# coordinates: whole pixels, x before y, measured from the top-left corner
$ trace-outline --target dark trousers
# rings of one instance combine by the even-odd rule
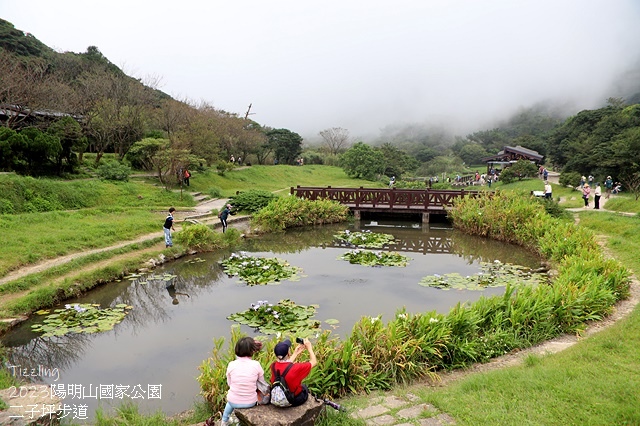
[[[594,209],[599,209],[599,203],[601,195],[595,195],[594,200]]]
[[[304,404],[307,400],[309,395],[309,391],[307,386],[303,384],[302,387],[302,391],[294,397],[294,399],[292,402],[292,406],[298,406]]]

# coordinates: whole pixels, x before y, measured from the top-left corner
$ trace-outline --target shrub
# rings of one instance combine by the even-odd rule
[[[97,169],[97,173],[98,177],[104,180],[123,181],[128,181],[131,170],[128,166],[115,161],[109,161],[101,164]]]
[[[347,219],[349,208],[331,200],[317,200],[313,201],[294,197],[277,198],[272,201],[265,207],[253,216],[252,223],[261,230],[266,232],[279,231],[292,227],[333,223],[343,222]]]
[[[559,179],[559,184],[564,186],[568,186],[573,188],[577,187],[580,183],[581,177],[580,173],[576,172],[561,172]]]
[[[230,202],[236,211],[245,211],[249,213],[255,213],[267,206],[269,202],[279,197],[270,192],[262,190],[250,190],[245,192],[242,192],[230,199]]]
[[[216,232],[211,228],[202,224],[193,225],[187,226],[181,231],[176,233],[174,238],[177,243],[182,245],[188,249],[199,251],[212,251],[218,249],[232,246],[240,242],[240,232],[236,229],[229,227],[225,233]]]

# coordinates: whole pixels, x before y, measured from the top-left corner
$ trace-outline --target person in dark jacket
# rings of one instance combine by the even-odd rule
[[[223,234],[226,231],[227,227],[227,219],[232,207],[230,204],[227,204],[223,210],[218,214],[218,216],[222,224],[222,230]]]
[[[175,231],[174,224],[174,218],[173,213],[177,210],[173,207],[169,208],[169,213],[165,220],[163,228],[165,240],[166,248],[172,247],[172,241],[171,230]]]

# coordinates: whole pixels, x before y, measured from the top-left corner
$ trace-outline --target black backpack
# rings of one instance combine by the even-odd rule
[[[287,407],[291,406],[294,400],[294,394],[289,389],[285,379],[286,375],[293,365],[293,363],[290,363],[281,374],[275,370],[275,362],[271,366],[272,374],[274,378],[274,381],[271,387],[271,404],[280,407]]]

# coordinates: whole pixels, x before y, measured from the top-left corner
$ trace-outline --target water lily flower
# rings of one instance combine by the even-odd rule
[[[434,317],[430,318],[429,322],[432,323],[437,323],[440,321],[436,318],[432,318]]]
[[[65,309],[71,309],[72,307],[73,306],[69,304],[65,304]]]
[[[262,266],[262,269],[267,270],[270,268],[268,265],[264,265],[266,266]]]

